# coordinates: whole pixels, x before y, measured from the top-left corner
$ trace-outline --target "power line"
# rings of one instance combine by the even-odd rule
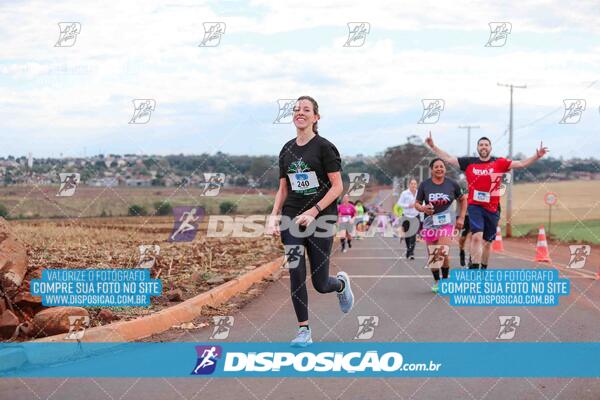
[[[536,124],[556,113],[561,111],[565,111],[563,107],[557,107],[557,108],[544,115],[543,116],[526,123],[518,127],[514,128],[515,131],[523,129]],[[586,89],[586,91],[594,87],[600,80],[595,80],[590,83],[585,89]],[[505,133],[500,137],[502,137],[507,133],[505,130]]]

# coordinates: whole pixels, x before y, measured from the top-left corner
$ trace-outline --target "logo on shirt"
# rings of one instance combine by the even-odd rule
[[[308,163],[305,162],[301,159],[291,163],[288,168],[288,173],[294,174],[298,174],[306,172],[310,172],[314,175],[314,172]],[[317,192],[318,183],[318,179],[315,175],[315,179],[316,185],[308,185],[313,187],[308,188],[304,190],[293,187],[292,190],[296,193],[304,195],[308,195],[313,194]],[[308,175],[304,176],[298,176],[301,178],[309,179]]]
[[[451,202],[450,197],[448,194],[442,193],[429,193],[428,198],[429,203],[433,204],[434,206],[438,205],[443,205],[447,204]]]
[[[484,169],[472,168],[472,171],[474,175],[482,176],[483,175],[489,175],[494,173],[494,168],[488,168]]]
[[[305,162],[301,159],[291,163],[288,169],[288,173],[297,173],[306,172],[310,171],[310,166]]]

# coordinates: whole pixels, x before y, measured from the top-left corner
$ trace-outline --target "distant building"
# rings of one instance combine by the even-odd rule
[[[97,187],[114,187],[118,186],[118,181],[116,178],[112,177],[104,177],[102,178],[94,178],[90,179],[86,182],[88,186]]]
[[[134,187],[147,187],[151,186],[152,180],[151,178],[138,178],[132,179],[134,178],[130,179],[126,179],[125,182],[127,186]]]

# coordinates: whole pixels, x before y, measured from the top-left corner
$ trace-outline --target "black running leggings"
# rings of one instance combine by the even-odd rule
[[[411,236],[405,236],[405,241],[407,250],[406,253],[407,257],[414,256],[414,251],[416,243],[416,239],[417,231]],[[405,234],[410,230],[412,223],[420,227],[418,217],[404,217],[402,224],[403,230]]]
[[[333,236],[323,237],[315,237],[314,234],[306,237],[295,237],[288,229],[281,231],[281,240],[284,245],[294,245],[298,244],[304,246],[305,250],[310,262],[311,270],[311,278],[313,286],[319,293],[330,293],[341,289],[341,282],[335,276],[329,276],[329,258],[333,241]],[[292,301],[298,322],[303,322],[308,320],[308,297],[306,283],[306,262],[304,257],[301,257],[299,265],[295,268],[289,269],[290,277],[290,284]]]

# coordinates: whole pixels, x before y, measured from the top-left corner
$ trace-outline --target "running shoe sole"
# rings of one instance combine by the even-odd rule
[[[340,307],[343,313],[348,313],[352,309],[354,302],[354,297],[351,288],[350,279],[345,272],[342,271],[337,274],[336,278],[343,280],[345,285],[344,289],[341,293],[337,293],[340,303]],[[347,297],[350,303],[349,307],[345,310],[345,306],[343,306],[341,300],[340,300],[341,296]]]

